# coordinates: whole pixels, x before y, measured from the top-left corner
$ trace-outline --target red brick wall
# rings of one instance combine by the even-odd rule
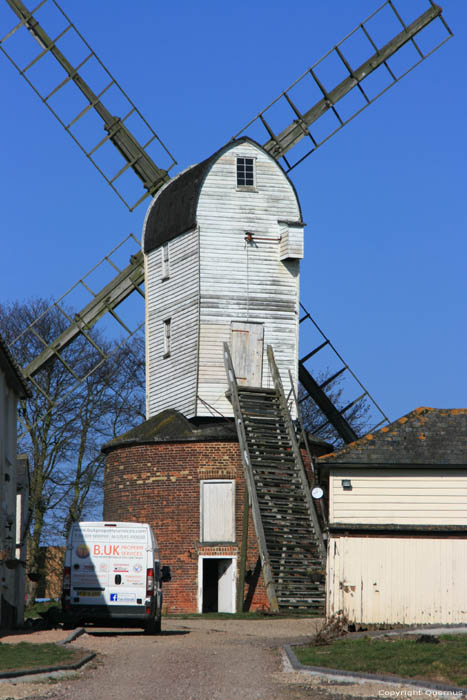
[[[164,585],[164,606],[167,612],[197,612],[198,555],[237,556],[239,565],[242,534],[242,525],[245,484],[238,442],[184,442],[180,443],[162,443],[117,448],[107,455],[104,490],[104,520],[146,522],[153,526],[160,548],[162,564],[171,566],[173,581]],[[200,543],[200,479],[235,479],[236,544],[214,547]],[[247,561],[246,569],[252,572],[244,589],[245,606],[251,610],[269,607],[262,577],[259,573],[257,541],[250,510]]]

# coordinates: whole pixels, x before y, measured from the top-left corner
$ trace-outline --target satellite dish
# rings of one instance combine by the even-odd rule
[[[314,487],[311,492],[312,496],[314,499],[318,499],[322,498],[324,493],[322,488],[318,487]]]

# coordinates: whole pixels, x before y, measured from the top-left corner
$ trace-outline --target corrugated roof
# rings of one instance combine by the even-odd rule
[[[395,465],[467,465],[467,409],[437,409],[425,407],[420,407],[376,432],[371,433],[339,450],[321,457],[317,460],[320,465],[372,465],[376,466]]]

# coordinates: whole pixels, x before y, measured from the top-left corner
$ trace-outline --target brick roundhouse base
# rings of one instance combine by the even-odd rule
[[[175,613],[201,612],[199,569],[201,556],[232,558],[237,567],[235,599],[237,597],[245,490],[245,481],[234,424],[197,427],[175,411],[166,411],[105,446],[106,458],[104,493],[104,520],[109,521],[147,522],[152,525],[159,545],[162,564],[171,566],[172,582],[164,584],[164,612]],[[234,480],[235,502],[235,540],[231,542],[200,542],[200,481],[213,479]],[[246,570],[243,595],[243,610],[269,609],[263,580],[255,531],[250,508]]]
[[[217,592],[207,593],[217,575],[213,568],[224,563],[233,568],[228,571],[235,574],[231,600],[231,611],[269,610],[252,514],[249,507],[245,578],[239,583],[239,572],[242,547],[246,485],[234,420],[224,419],[187,419],[177,411],[165,410],[134,429],[105,445],[106,461],[104,488],[104,519],[108,521],[148,522],[153,528],[159,545],[162,564],[171,566],[173,581],[164,584],[164,612],[175,613],[207,612]],[[234,484],[234,541],[211,542],[201,541],[201,483],[205,480],[232,480]],[[312,454],[317,456],[331,452],[331,445],[309,437]],[[311,484],[311,465],[306,453],[302,448],[305,467]],[[242,602],[236,603],[240,584],[243,588]]]

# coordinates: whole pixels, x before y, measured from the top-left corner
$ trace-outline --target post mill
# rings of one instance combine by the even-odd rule
[[[288,173],[380,95],[367,95],[365,80],[377,70],[387,71],[392,86],[401,78],[392,70],[390,58],[409,43],[416,49],[417,58],[405,73],[436,50],[422,51],[417,39],[432,22],[440,23],[448,39],[451,34],[437,5],[429,1],[425,13],[407,23],[390,0],[348,35],[365,41],[367,60],[356,62],[347,54],[347,36],[224,146],[208,158],[171,179],[166,166],[155,165],[146,148],[154,141],[168,154],[154,132],[143,146],[128,128],[127,120],[139,112],[121,91],[129,106],[124,116],[115,116],[105,103],[107,89],[119,87],[54,0],[43,0],[32,12],[19,0],[5,0],[19,21],[1,40],[0,47],[80,146],[74,128],[92,110],[104,131],[92,147],[81,147],[95,165],[98,149],[113,144],[126,162],[119,172],[104,177],[123,200],[116,183],[131,169],[143,184],[144,192],[130,208],[152,196],[144,225],[142,251],[71,320],[68,329],[24,370],[41,392],[40,373],[46,362],[63,359],[59,353],[80,334],[92,342],[92,325],[107,312],[118,319],[117,306],[145,282],[147,421],[104,447],[107,457],[104,516],[108,520],[150,521],[157,531],[164,560],[171,564],[175,575],[167,591],[167,604],[172,611],[228,611],[257,607],[322,609],[324,599],[323,572],[325,553],[320,521],[308,486],[313,483],[312,457],[330,448],[318,440],[297,437],[297,385],[298,379],[345,443],[359,437],[345,415],[350,406],[336,407],[319,382],[304,364],[328,339],[299,360],[298,341],[300,317],[299,262],[303,255],[304,225],[297,195]],[[29,70],[46,56],[55,57],[64,78],[46,95],[30,79]],[[8,53],[8,40],[18,32],[30,32],[41,50],[27,65],[19,65]],[[54,108],[53,98],[71,85],[87,100],[85,108],[66,122]],[[370,20],[383,10],[393,12],[401,31],[381,47],[372,37]],[[346,76],[336,86],[323,85],[318,68],[329,55],[341,62]],[[63,18],[63,29],[52,37],[35,14],[49,1]],[[99,92],[83,78],[83,65],[95,59],[111,81]],[[79,63],[68,61],[59,42],[71,31],[82,41],[85,50]],[[276,134],[267,115],[279,101],[290,110],[290,125]],[[294,96],[304,81],[312,81],[321,97],[314,105],[300,103]],[[338,112],[338,103],[353,90],[362,98],[361,106],[345,118]],[[329,112],[336,118],[336,127],[321,140],[313,132],[313,126]],[[264,140],[250,138],[258,125],[264,129]]]

